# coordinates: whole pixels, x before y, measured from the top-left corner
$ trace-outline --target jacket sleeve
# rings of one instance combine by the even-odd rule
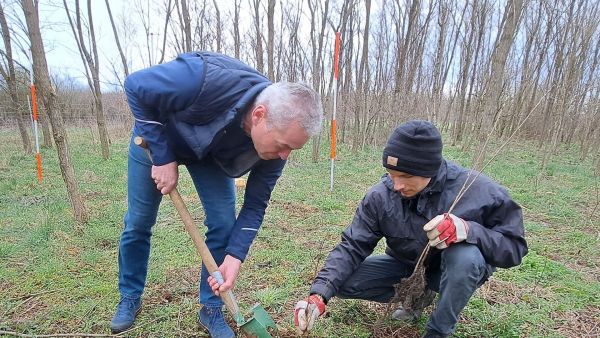
[[[182,110],[191,105],[201,88],[202,84],[201,75],[203,71],[203,61],[197,57],[188,57],[180,56],[175,60],[138,71],[133,73],[127,77],[124,83],[124,87],[128,102],[135,120],[134,133],[144,138],[152,154],[155,165],[163,165],[175,161],[175,156],[168,146],[165,127],[170,114]]]
[[[244,202],[235,223],[228,245],[225,250],[227,254],[244,261],[251,245],[263,221],[265,212],[272,192],[286,162],[283,160],[269,160],[263,161],[252,169],[249,175],[244,196]]]
[[[494,194],[493,203],[483,207],[483,224],[469,220],[469,231],[465,242],[477,245],[481,251],[487,263],[493,266],[503,268],[507,268],[519,265],[528,251],[524,235],[523,217],[521,207],[514,201],[510,197],[506,191],[502,188],[498,187]]]
[[[383,236],[379,229],[380,212],[377,207],[382,204],[376,194],[371,191],[363,198],[356,211],[352,223],[346,228],[342,234],[342,240],[330,253],[325,262],[325,266],[321,269],[312,285],[310,292],[311,294],[316,293],[321,295],[327,300],[336,295],[345,282],[368,256],[372,253],[378,242]]]

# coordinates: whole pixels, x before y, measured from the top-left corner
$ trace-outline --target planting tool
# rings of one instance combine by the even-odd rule
[[[252,309],[252,318],[246,321],[242,315],[232,290],[219,293],[227,308],[232,315],[237,325],[247,337],[268,338],[272,337],[267,329],[269,328],[276,329],[275,323],[265,310],[260,304],[256,304]],[[181,196],[175,187],[169,194],[169,195],[178,213],[184,222],[185,228],[195,245],[198,252],[210,275],[216,279],[219,284],[223,284],[224,280],[213,257],[204,241],[189,212]],[[152,162],[151,154],[143,138],[138,136],[134,138],[134,143],[143,148]]]

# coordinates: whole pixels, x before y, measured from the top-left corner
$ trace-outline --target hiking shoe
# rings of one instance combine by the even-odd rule
[[[111,322],[111,330],[113,334],[122,332],[132,327],[134,323],[136,316],[140,312],[141,308],[141,299],[139,298],[135,299],[121,298]]]
[[[391,316],[392,319],[400,321],[409,322],[417,322],[421,316],[422,311],[412,311],[406,310],[401,306],[396,310],[395,310]]]
[[[225,321],[222,310],[220,306],[216,307],[203,306],[199,311],[199,324],[208,330],[211,337],[214,338],[235,338],[235,335],[233,331]]]

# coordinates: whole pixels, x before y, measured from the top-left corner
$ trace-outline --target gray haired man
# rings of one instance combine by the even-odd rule
[[[322,107],[317,94],[303,83],[272,83],[263,75],[238,60],[221,54],[208,52],[184,53],[172,61],[135,72],[126,79],[124,88],[135,120],[133,136],[143,136],[152,154],[153,163],[149,161],[142,149],[130,143],[128,162],[128,209],[124,219],[125,224],[119,248],[119,289],[121,298],[111,323],[112,332],[121,332],[132,326],[139,311],[146,278],[151,236],[161,199],[177,185],[179,164],[186,166],[201,200],[205,213],[206,243],[217,263],[225,282],[221,285],[210,279],[205,266],[201,271],[199,301],[203,306],[199,313],[199,323],[207,328],[212,337],[234,337],[234,333],[225,321],[221,310],[223,304],[217,294],[233,287],[241,266],[262,222],[271,193],[291,151],[303,147],[310,137],[320,131],[322,118]],[[243,205],[236,218],[234,178],[249,173]]]

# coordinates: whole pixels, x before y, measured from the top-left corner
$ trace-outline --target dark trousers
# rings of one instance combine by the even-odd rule
[[[427,272],[427,279],[428,287],[440,294],[437,304],[427,324],[427,329],[436,331],[442,334],[448,335],[454,332],[456,323],[461,312],[474,292],[479,287],[488,279],[492,272],[478,248],[474,245],[463,243],[456,243],[441,252],[441,259],[440,268]],[[394,293],[393,285],[412,274],[414,267],[401,262],[388,255],[369,256],[350,277],[340,289],[337,296],[341,298],[361,299],[386,303],[393,297]]]

